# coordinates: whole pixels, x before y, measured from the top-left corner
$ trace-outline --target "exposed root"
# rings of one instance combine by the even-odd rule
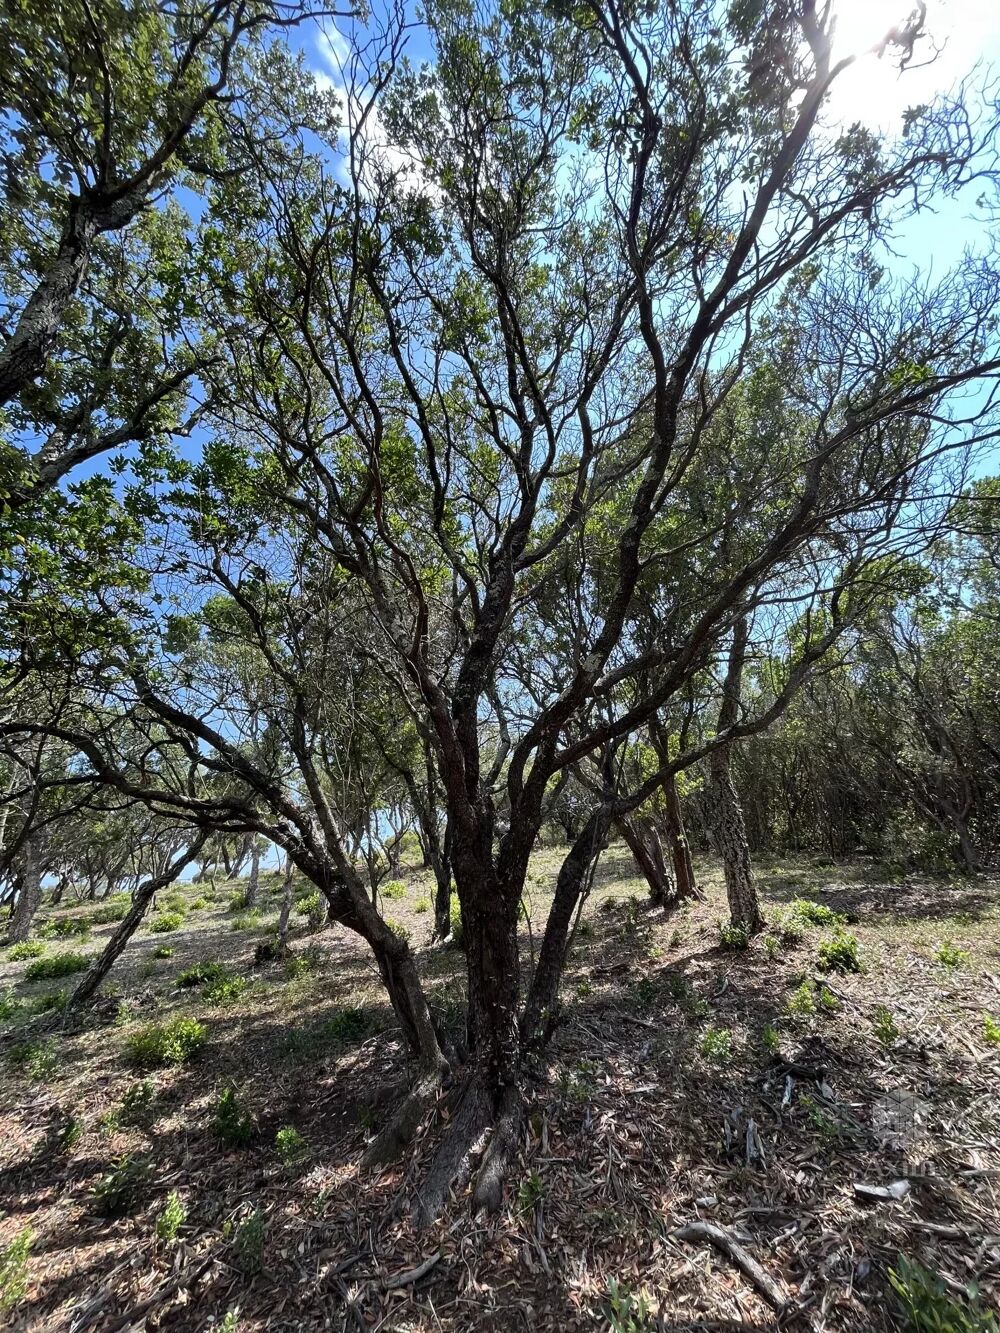
[[[472,1078],[466,1087],[454,1119],[445,1129],[413,1205],[413,1220],[418,1229],[430,1226],[441,1213],[452,1189],[461,1189],[470,1178],[472,1159],[481,1146],[493,1119],[489,1096],[480,1079]]]
[[[473,1212],[496,1213],[502,1205],[504,1185],[517,1159],[521,1145],[525,1113],[524,1101],[519,1089],[511,1087],[505,1090],[496,1122],[477,1175],[473,1191]]]
[[[413,1140],[425,1116],[435,1102],[443,1084],[443,1074],[438,1070],[421,1077],[405,1096],[397,1109],[383,1129],[378,1133],[364,1153],[362,1165],[368,1168],[378,1168],[396,1161]]]

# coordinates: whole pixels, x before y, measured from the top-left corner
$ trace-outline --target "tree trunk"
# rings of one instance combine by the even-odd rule
[[[717,849],[723,863],[731,921],[750,935],[758,933],[764,926],[746,833],[742,810],[730,770],[728,746],[714,752],[711,763],[712,791],[715,799],[713,833]]]
[[[33,837],[29,836],[26,840],[21,853],[22,863],[20,879],[20,889],[9,926],[9,939],[11,943],[25,942],[29,937],[34,918],[42,899],[41,874],[35,850]]]
[[[258,899],[260,852],[258,847],[255,843],[251,855],[250,869],[245,897],[247,909],[256,907]]]
[[[731,745],[725,744],[713,751],[709,761],[715,805],[712,823],[716,846],[723,863],[732,924],[752,935],[763,929],[764,921],[759,902],[742,809],[731,772],[730,757]],[[742,674],[748,640],[747,618],[741,617],[734,629],[718,722],[717,732],[721,735],[737,723],[740,709]]]
[[[278,924],[278,937],[281,944],[285,945],[287,939],[288,927],[293,901],[293,881],[292,864],[289,859],[286,866],[283,888],[282,903]]]
[[[116,928],[102,952],[84,975],[69,999],[67,1008],[71,1009],[88,1003],[96,993],[103,980],[140,924],[156,892],[172,883],[190,861],[194,859],[208,835],[203,833],[160,872],[137,887],[129,911]]]
[[[681,900],[692,897],[699,898],[703,896],[697,886],[689,844],[684,826],[682,810],[675,777],[672,773],[663,785],[665,805],[665,826],[673,865],[676,896]]]
[[[657,906],[665,906],[672,895],[672,889],[663,859],[662,849],[655,829],[649,820],[642,817],[621,816],[616,823],[648,885],[650,900]]]

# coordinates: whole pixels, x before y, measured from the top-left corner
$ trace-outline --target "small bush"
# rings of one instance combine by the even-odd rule
[[[66,916],[51,919],[38,933],[45,938],[79,938],[84,940],[88,938],[91,932],[91,923],[89,918]]]
[[[299,898],[296,902],[296,911],[301,915],[306,917],[309,928],[314,930],[318,929],[323,925],[326,915],[325,905],[318,891],[314,891]]]
[[[168,1244],[176,1240],[180,1229],[187,1217],[187,1210],[177,1192],[173,1190],[168,1196],[166,1203],[156,1219],[155,1228],[157,1237]]]
[[[69,1154],[83,1136],[83,1124],[74,1113],[57,1110],[55,1122],[48,1131],[43,1142],[43,1153]]]
[[[814,1015],[816,1010],[815,984],[810,980],[805,978],[786,1001],[786,1012],[793,1017],[808,1017]]]
[[[233,1257],[237,1266],[247,1275],[258,1273],[263,1265],[263,1254],[266,1231],[266,1221],[263,1212],[258,1207],[238,1225],[233,1236],[232,1247]]]
[[[415,914],[425,914],[431,909],[431,902],[429,898],[425,897],[420,897],[413,903],[413,910]]]
[[[804,898],[798,898],[791,902],[788,909],[792,916],[805,925],[826,926],[836,926],[844,923],[845,918],[827,906]]]
[[[394,935],[404,943],[409,944],[411,936],[409,930],[400,922],[390,917],[385,917],[385,924]]]
[[[449,936],[454,947],[458,949],[464,949],[464,925],[461,913],[461,906],[457,896],[453,894],[450,905]]]
[[[635,997],[640,1006],[647,1009],[655,1003],[659,996],[659,985],[653,977],[645,976],[637,981],[634,988]]]
[[[781,1039],[778,1030],[771,1024],[765,1024],[761,1033],[761,1043],[766,1051],[771,1054],[777,1054],[780,1050]]]
[[[227,975],[227,968],[222,964],[213,960],[203,960],[180,972],[177,976],[176,983],[179,988],[190,988],[214,981]]]
[[[254,908],[236,917],[231,921],[230,926],[231,930],[235,932],[243,931],[252,929],[256,927],[260,924],[261,915],[259,909]]]
[[[15,1044],[10,1050],[8,1056],[8,1065],[14,1070],[34,1081],[38,1081],[47,1078],[54,1072],[57,1062],[57,1056],[54,1038],[50,1038],[45,1041],[26,1041]]]
[[[239,890],[230,896],[227,906],[227,910],[231,912],[240,913],[244,912],[247,908],[247,902],[245,890]]]
[[[9,961],[24,961],[39,957],[45,952],[46,946],[42,940],[31,940],[19,942],[10,948],[8,955]]]
[[[285,951],[285,947],[278,936],[271,936],[257,943],[254,953],[254,966],[262,966],[277,961],[282,957]]]
[[[892,1012],[885,1004],[880,1004],[875,1007],[872,1023],[873,1032],[877,1040],[883,1045],[888,1047],[893,1045],[899,1038],[900,1032]]]
[[[117,923],[123,920],[131,907],[131,900],[125,895],[115,895],[115,897],[106,901],[92,911],[89,916],[89,920],[92,924],[99,925]]]
[[[774,960],[780,955],[782,947],[782,940],[776,935],[768,933],[763,938],[762,942],[765,953],[769,959]]]
[[[253,1116],[244,1106],[235,1088],[230,1085],[220,1094],[212,1120],[212,1130],[216,1137],[228,1147],[243,1148],[249,1145],[255,1136],[256,1128]]]
[[[621,1287],[614,1278],[610,1278],[607,1283],[608,1297],[609,1333],[650,1333],[654,1326],[654,1314],[652,1306],[644,1293],[634,1295],[626,1289]]]
[[[797,944],[804,936],[804,927],[802,921],[786,907],[774,914],[771,920],[773,935],[783,944]]]
[[[116,1118],[117,1123],[124,1127],[143,1128],[147,1127],[153,1119],[153,1108],[156,1096],[154,1083],[148,1078],[129,1087],[123,1096]]]
[[[175,951],[172,946],[164,945],[158,945],[152,951],[152,957],[156,959],[168,959],[174,956]]]
[[[986,1043],[992,1045],[1000,1045],[1000,1021],[988,1013],[983,1015],[983,1038]]]
[[[364,1010],[356,1007],[347,1007],[336,1012],[324,1025],[325,1030],[332,1039],[345,1044],[361,1040],[370,1028],[369,1018]]]
[[[744,951],[749,947],[750,936],[746,928],[740,924],[732,922],[719,923],[719,928],[722,948],[731,951]]]
[[[39,959],[28,967],[24,978],[29,981],[55,979],[83,971],[90,965],[91,959],[87,955],[71,952],[63,952]]]
[[[10,1313],[18,1306],[25,1296],[27,1288],[27,1264],[30,1251],[36,1235],[30,1227],[26,1227],[18,1233],[10,1243],[0,1251],[0,1313]]]
[[[171,932],[179,928],[184,923],[184,916],[178,912],[160,912],[150,923],[149,928],[150,932],[158,934]]]
[[[941,966],[952,969],[965,965],[969,960],[969,953],[956,945],[951,940],[940,942],[936,954],[936,960]]]
[[[818,966],[823,971],[833,971],[844,974],[862,971],[856,938],[838,926],[831,938],[821,942],[817,954]]]
[[[0,1021],[4,1021],[16,1014],[21,1008],[21,1001],[15,994],[12,986],[8,985],[0,992]]]
[[[178,912],[183,915],[187,913],[188,909],[188,904],[185,894],[179,890],[175,890],[164,897],[162,901],[161,906],[167,910],[173,912]]]
[[[127,1048],[130,1057],[139,1067],[152,1068],[183,1063],[194,1057],[203,1047],[207,1038],[206,1030],[200,1022],[194,1019],[179,1016],[163,1024],[145,1026],[128,1039]]]
[[[109,1171],[99,1180],[92,1192],[94,1210],[101,1216],[112,1218],[124,1216],[135,1210],[148,1194],[152,1182],[153,1168],[148,1158],[136,1155],[128,1155],[116,1160]]]
[[[895,1268],[889,1270],[889,1280],[900,1311],[912,1333],[1000,1333],[1000,1325],[995,1316],[984,1308],[975,1289],[968,1290],[964,1300],[949,1289],[941,1279],[920,1264],[900,1255]]]
[[[55,1011],[60,1012],[65,1009],[68,997],[65,990],[45,993],[35,998],[33,1005],[33,1012],[40,1013]]]
[[[202,993],[208,1003],[222,1006],[234,1003],[241,998],[250,984],[245,977],[227,974],[219,977],[206,985]]]
[[[190,907],[192,911],[202,910],[208,906],[208,902],[205,897],[199,896],[191,902]]]
[[[389,880],[378,890],[383,898],[394,901],[404,899],[406,895],[406,886],[404,882],[400,880]]]
[[[523,1180],[518,1192],[517,1211],[523,1215],[534,1213],[537,1206],[544,1198],[546,1191],[544,1181],[537,1173],[532,1173]]]
[[[308,1153],[308,1143],[298,1130],[291,1126],[285,1126],[278,1130],[275,1136],[275,1150],[284,1165],[290,1166],[301,1160]]]
[[[722,1062],[731,1058],[733,1050],[731,1032],[727,1029],[711,1027],[706,1028],[702,1034],[699,1044],[699,1050],[704,1057],[716,1062]]]

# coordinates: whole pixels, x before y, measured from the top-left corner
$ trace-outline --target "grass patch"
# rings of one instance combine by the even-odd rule
[[[88,968],[91,961],[90,956],[74,952],[61,952],[46,958],[40,958],[29,966],[25,973],[25,980],[30,981],[54,979],[78,973]]]
[[[141,1068],[154,1068],[184,1063],[195,1057],[205,1045],[207,1034],[204,1025],[194,1019],[179,1016],[163,1024],[146,1026],[131,1036],[127,1043],[127,1052],[132,1062]]]
[[[8,955],[9,961],[24,961],[37,958],[44,954],[46,946],[42,940],[31,940],[17,943],[10,948]]]

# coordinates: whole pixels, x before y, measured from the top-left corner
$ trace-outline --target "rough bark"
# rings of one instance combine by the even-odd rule
[[[731,745],[722,745],[712,752],[710,768],[714,807],[712,823],[715,842],[723,864],[732,924],[752,935],[763,929],[764,921],[760,906],[742,809],[731,772],[730,757]],[[748,638],[748,627],[744,617],[734,629],[718,722],[718,733],[723,733],[738,721],[743,669]]]
[[[664,906],[674,894],[664,860],[661,843],[656,828],[650,819],[640,816],[622,816],[615,822],[647,883],[651,902],[658,906]]]
[[[201,834],[157,875],[148,879],[137,888],[129,911],[114,931],[104,949],[81,979],[68,1001],[67,1010],[79,1007],[90,1002],[113,965],[140,924],[156,892],[170,885],[199,852],[208,834]]]
[[[34,918],[42,899],[41,874],[33,839],[29,835],[24,844],[21,854],[20,888],[9,927],[9,939],[12,944],[26,941],[29,937]]]
[[[247,908],[254,908],[257,904],[259,888],[260,849],[255,845],[251,853],[251,860],[245,899]]]
[[[676,895],[679,900],[702,897],[696,880],[690,848],[685,829],[682,810],[675,777],[672,773],[663,785],[665,808],[664,826],[672,860]]]

